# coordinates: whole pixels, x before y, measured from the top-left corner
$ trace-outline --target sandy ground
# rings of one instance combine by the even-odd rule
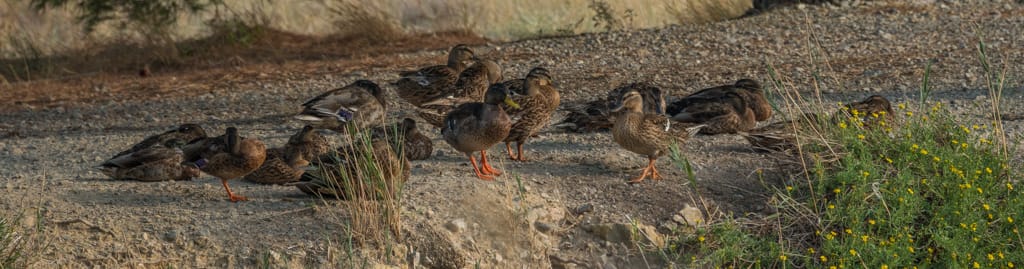
[[[263,139],[271,146],[280,145],[302,125],[290,119],[304,99],[363,77],[381,82],[396,80],[398,71],[442,62],[442,50],[364,58],[243,65],[229,68],[172,72],[145,78],[116,74],[6,85],[0,120],[0,207],[7,216],[23,215],[22,226],[37,226],[42,247],[33,254],[31,267],[337,267],[406,266],[410,260],[423,265],[437,265],[435,244],[452,243],[469,266],[531,268],[598,268],[609,263],[624,268],[664,265],[638,251],[632,243],[610,241],[592,230],[600,224],[638,222],[658,228],[698,198],[707,202],[712,217],[731,216],[755,217],[773,213],[767,202],[772,190],[788,180],[771,155],[752,151],[742,138],[728,135],[696,137],[682,149],[694,166],[698,193],[692,192],[683,172],[665,157],[657,163],[667,179],[630,185],[624,183],[645,164],[645,159],[616,146],[608,133],[574,134],[548,128],[526,146],[532,162],[510,163],[499,146],[492,148],[491,156],[507,174],[494,183],[474,179],[467,161],[441,140],[436,129],[424,130],[435,139],[435,157],[415,162],[402,205],[405,240],[387,250],[347,251],[344,224],[348,213],[340,203],[305,196],[293,187],[258,185],[240,181],[232,182],[232,189],[251,198],[249,202],[229,203],[217,180],[205,175],[195,181],[146,183],[108,180],[91,167],[144,137],[186,122],[201,123],[209,133],[218,133],[228,126],[238,126],[244,135]],[[931,73],[932,100],[946,104],[968,121],[980,122],[991,101],[976,49],[979,39],[985,42],[994,67],[1005,68],[1009,80],[1002,100],[1007,116],[1020,116],[1024,93],[1019,75],[1024,67],[1024,6],[1008,1],[992,3],[952,2],[914,4],[877,2],[845,7],[815,6],[790,7],[727,22],[477,46],[484,56],[501,61],[507,77],[517,77],[538,64],[552,70],[565,104],[597,98],[618,84],[636,81],[653,82],[675,96],[749,77],[766,82],[769,66],[778,72],[788,86],[810,97],[819,88],[825,103],[856,100],[878,93],[898,102],[916,101],[926,62],[933,61]],[[409,106],[391,97],[391,114],[396,118],[406,116]],[[1006,120],[1011,139],[1021,140],[1021,120]],[[526,194],[520,194],[515,175],[520,178]],[[777,113],[773,120],[786,119],[785,113]],[[59,90],[40,94],[39,88]],[[423,245],[415,241],[442,242]]]

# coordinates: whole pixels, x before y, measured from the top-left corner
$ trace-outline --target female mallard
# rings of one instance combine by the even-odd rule
[[[718,98],[729,93],[734,93],[740,96],[746,105],[753,113],[756,121],[764,121],[770,118],[772,114],[772,108],[765,97],[761,84],[755,80],[751,79],[740,79],[733,84],[714,87],[700,90],[684,98],[685,99],[713,99]],[[670,115],[678,114],[688,103],[679,100],[670,105],[667,110]]]
[[[480,178],[486,180],[493,180],[492,175],[498,175],[502,173],[489,165],[486,158],[486,149],[506,138],[511,128],[511,121],[509,117],[499,104],[504,103],[514,108],[520,107],[509,96],[508,88],[503,84],[499,83],[490,86],[484,97],[484,103],[476,102],[462,104],[447,114],[445,118],[441,133],[445,141],[458,151],[464,153],[470,160],[476,174]],[[481,164],[479,167],[472,153],[480,150],[481,156]]]
[[[480,60],[464,70],[460,75],[454,86],[441,92],[430,101],[422,103],[418,111],[420,116],[426,122],[437,127],[441,127],[443,123],[444,115],[456,107],[460,104],[472,102],[480,102],[483,98],[485,93],[490,85],[501,80],[501,67],[496,63],[489,60]]]
[[[234,202],[248,200],[243,196],[235,195],[230,189],[227,183],[228,180],[243,177],[260,167],[266,158],[266,148],[263,142],[256,139],[240,137],[235,127],[228,127],[224,135],[217,137],[195,141],[185,146],[184,150],[187,157],[186,161],[194,163],[200,170],[221,180],[230,200]]]
[[[674,102],[668,106],[667,111],[673,120],[685,123],[702,124],[707,125],[699,131],[700,133],[709,135],[727,133],[734,133],[753,129],[756,125],[756,116],[753,110],[748,107],[742,94],[732,91],[717,92],[699,92]]]
[[[430,157],[433,152],[433,144],[431,139],[420,132],[417,127],[416,121],[410,118],[405,118],[403,121],[392,126],[374,128],[372,135],[374,139],[385,139],[391,143],[394,150],[402,152],[408,160],[424,160]],[[400,146],[398,142],[402,143]]]
[[[809,123],[814,124],[819,123],[820,115],[813,113],[806,113],[800,118],[777,122],[745,132],[743,131],[737,133],[745,138],[756,150],[771,152],[792,152],[798,149],[798,136],[804,126]],[[807,137],[808,142],[813,138]]]
[[[197,139],[206,138],[207,135],[204,129],[198,124],[182,124],[174,129],[158,134],[152,135],[137,143],[127,150],[117,153],[114,157],[132,153],[146,148],[157,147],[165,145],[172,140],[180,140],[187,143]]]
[[[611,114],[608,110],[620,106],[624,94],[629,91],[638,91],[642,97],[643,101],[643,113],[665,115],[665,102],[662,90],[657,87],[647,83],[640,82],[621,86],[609,92],[604,100],[595,100],[580,104],[570,105],[567,107],[568,113],[565,118],[557,126],[566,130],[576,132],[591,132],[611,129],[613,125],[613,119],[610,118]]]
[[[856,118],[866,126],[871,127],[879,125],[892,124],[894,112],[891,105],[890,101],[884,97],[879,95],[873,95],[861,101],[848,104],[844,107],[843,111],[836,115],[843,115],[852,118]]]
[[[631,183],[642,182],[648,175],[655,179],[662,179],[655,166],[656,159],[668,152],[670,144],[683,142],[704,125],[699,125],[686,128],[681,124],[673,125],[669,118],[662,115],[646,113],[643,112],[643,97],[637,90],[629,90],[623,96],[622,104],[618,107],[611,110],[615,115],[612,130],[613,140],[625,149],[648,157],[648,164],[639,176],[631,179]]]
[[[330,149],[330,144],[326,137],[319,133],[311,126],[307,125],[301,130],[290,138],[285,147],[268,149],[266,158],[262,165],[256,170],[244,177],[245,180],[263,184],[281,184],[298,181],[309,161],[329,151]]]
[[[358,80],[346,86],[329,91],[315,97],[303,103],[304,110],[294,117],[303,121],[309,122],[316,127],[341,131],[351,122],[359,130],[380,124],[385,116],[386,103],[383,97],[383,92],[377,84],[368,80]]]
[[[408,160],[401,155],[396,153],[389,143],[382,139],[371,139],[367,142],[362,139],[356,139],[354,143],[340,148],[336,151],[325,154],[310,165],[318,168],[307,171],[301,175],[301,181],[295,186],[300,190],[305,193],[322,197],[332,197],[342,199],[360,198],[365,199],[377,199],[382,195],[393,195],[398,192],[410,175]]]
[[[522,95],[512,95],[512,100],[519,105],[519,108],[504,108],[514,121],[508,136],[504,140],[508,154],[512,160],[526,161],[522,148],[528,138],[535,134],[547,124],[560,102],[560,96],[557,90],[551,84],[551,80],[546,69],[537,67],[530,71],[523,84]],[[513,154],[510,143],[515,141],[517,145],[517,154]]]
[[[200,169],[190,164],[183,164],[183,154],[181,148],[185,143],[183,139],[169,139],[159,147],[149,147],[117,156],[101,164],[98,169],[105,174],[114,179],[123,180],[135,180],[148,182],[174,180],[190,180],[200,175]]]
[[[467,45],[461,44],[453,47],[449,52],[447,65],[442,65],[426,67],[415,71],[404,72],[400,74],[401,78],[395,83],[399,97],[416,106],[435,98],[443,91],[453,86],[459,78],[460,73],[464,70],[476,59],[472,50]]]

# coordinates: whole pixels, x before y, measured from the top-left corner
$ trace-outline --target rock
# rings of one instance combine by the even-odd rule
[[[174,242],[177,240],[178,236],[178,232],[175,230],[171,230],[167,232],[166,232],[163,237],[164,239],[165,240],[169,242]]]
[[[450,231],[454,233],[458,233],[463,231],[467,228],[467,224],[464,219],[459,218],[461,219],[455,219],[448,222],[444,224],[444,227]]]
[[[619,223],[610,224],[612,223],[606,223],[604,224],[596,224],[584,226],[584,230],[606,241],[613,243],[623,243],[631,241],[632,237],[632,231],[630,225]]]
[[[589,203],[578,206],[577,208],[576,208],[574,213],[580,215],[591,212],[594,210],[594,206],[591,204]]]
[[[694,207],[688,205],[677,213],[684,221],[682,222],[676,221],[682,224],[686,224],[691,226],[696,227],[705,223],[702,212],[698,209]],[[674,215],[673,219],[675,220],[676,218]]]
[[[640,235],[644,243],[650,244],[659,248],[664,248],[666,245],[666,241],[662,235],[658,233],[655,227],[646,224],[638,223],[636,225]]]
[[[548,223],[537,221],[538,222],[534,222],[534,228],[538,231],[542,233],[548,234],[554,229],[553,225]]]

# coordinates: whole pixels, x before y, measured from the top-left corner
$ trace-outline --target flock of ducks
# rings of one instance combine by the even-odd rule
[[[528,161],[523,146],[550,122],[554,113],[560,108],[569,112],[557,126],[572,132],[610,131],[613,140],[623,148],[648,158],[648,165],[631,182],[662,178],[655,166],[657,158],[666,154],[671,144],[684,142],[694,135],[740,134],[757,148],[767,150],[784,150],[784,144],[788,143],[786,121],[755,128],[757,123],[772,118],[772,109],[759,83],[751,79],[741,79],[732,84],[705,89],[682,97],[668,99],[659,87],[643,82],[623,85],[610,91],[605,98],[562,107],[559,92],[548,69],[536,66],[521,78],[505,80],[500,65],[493,61],[477,57],[469,46],[457,45],[450,50],[446,64],[400,73],[400,78],[392,83],[398,96],[416,108],[416,113],[423,121],[439,129],[444,141],[469,159],[477,178],[490,181],[502,173],[488,163],[487,149],[504,141],[509,158],[516,161]],[[236,127],[228,127],[221,136],[210,137],[200,125],[188,124],[149,137],[102,163],[98,168],[110,178],[145,181],[190,180],[206,173],[220,179],[231,201],[245,201],[246,197],[233,193],[228,185],[229,180],[241,178],[255,183],[295,185],[302,192],[314,195],[347,198],[340,186],[328,179],[356,175],[365,152],[372,155],[374,164],[385,178],[403,181],[409,177],[409,160],[427,160],[433,153],[433,142],[420,132],[416,121],[410,117],[383,127],[387,114],[384,91],[378,84],[368,80],[358,80],[346,86],[323,93],[304,102],[295,119],[307,123],[282,146],[268,149],[259,139],[242,137]],[[877,95],[847,106],[863,112],[893,115],[888,99]],[[333,132],[347,138],[346,146],[333,147]]]

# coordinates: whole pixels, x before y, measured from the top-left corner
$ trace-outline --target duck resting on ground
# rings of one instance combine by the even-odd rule
[[[466,68],[477,60],[473,51],[470,47],[464,44],[459,44],[450,49],[446,65],[441,65],[425,67],[415,71],[401,72],[399,80],[392,84],[397,87],[397,93],[399,97],[413,105],[419,107],[424,103],[434,99],[444,91],[454,86],[460,75]]]
[[[302,104],[303,110],[294,117],[301,121],[307,122],[314,127],[328,129],[341,132],[351,124],[358,130],[366,129],[381,124],[385,116],[386,102],[383,98],[383,90],[374,82],[367,80],[357,80],[349,85],[329,91],[308,100]]]
[[[182,139],[169,139],[160,146],[143,148],[136,151],[120,155],[106,161],[96,168],[113,179],[124,180],[135,180],[149,182],[175,180],[190,180],[200,175],[200,170],[192,164],[183,164],[183,154],[180,147],[186,144]]]

